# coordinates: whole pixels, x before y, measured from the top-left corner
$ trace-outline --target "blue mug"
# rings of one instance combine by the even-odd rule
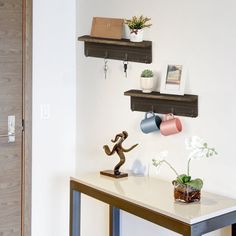
[[[142,132],[146,134],[151,132],[158,131],[160,129],[160,125],[162,121],[160,117],[154,114],[154,112],[147,112],[145,113],[145,117],[141,122],[140,127],[142,131]],[[149,113],[151,116],[148,117]]]

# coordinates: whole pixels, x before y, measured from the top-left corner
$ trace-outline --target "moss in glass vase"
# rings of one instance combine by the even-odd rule
[[[163,163],[167,164],[170,168],[175,174],[176,175],[176,179],[172,181],[172,183],[174,187],[174,197],[175,201],[178,201],[186,203],[196,202],[200,201],[201,197],[201,190],[203,186],[203,180],[199,178],[193,179],[190,175],[190,163],[192,159],[199,159],[212,156],[217,154],[217,153],[214,148],[209,148],[206,142],[205,142],[197,136],[194,136],[186,140],[186,148],[192,151],[189,155],[187,166],[187,174],[179,174],[171,164],[167,161],[163,159],[161,160],[152,159],[152,164],[156,167],[160,167]],[[164,155],[167,156],[167,154]]]
[[[203,182],[202,179],[196,178],[198,179],[191,180],[191,176],[188,176],[184,174],[182,175],[177,176],[176,180],[172,181],[172,183],[174,186],[174,199],[177,201],[189,203],[192,202],[196,202],[200,201],[201,195],[201,190],[203,186]]]

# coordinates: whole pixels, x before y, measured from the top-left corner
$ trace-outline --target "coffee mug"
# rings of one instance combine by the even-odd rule
[[[167,136],[169,135],[178,133],[182,131],[182,125],[180,119],[175,117],[174,116],[172,113],[165,115],[163,120],[161,124],[160,125],[160,131],[162,135]]]
[[[141,122],[140,127],[142,131],[142,132],[146,134],[151,132],[158,131],[160,129],[161,119],[160,117],[156,115],[152,112],[147,112],[145,113],[145,117]],[[148,117],[149,113],[151,116]]]

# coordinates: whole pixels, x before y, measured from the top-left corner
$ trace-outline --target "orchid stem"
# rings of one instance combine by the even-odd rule
[[[188,161],[187,170],[187,174],[189,177],[190,169],[190,165],[191,157]]]
[[[167,164],[174,172],[176,175],[177,176],[179,176],[178,172],[176,171],[170,163],[165,160],[162,160],[161,162],[160,160],[160,164],[163,162]]]

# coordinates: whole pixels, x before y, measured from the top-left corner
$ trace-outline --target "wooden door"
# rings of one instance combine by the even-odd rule
[[[17,236],[21,235],[22,227],[22,202],[23,176],[22,172],[23,168],[22,147],[22,131],[23,109],[23,31],[22,12],[23,7],[22,0],[0,0],[0,236]],[[5,136],[8,134],[8,116],[15,116],[15,141],[9,142],[9,137]]]

